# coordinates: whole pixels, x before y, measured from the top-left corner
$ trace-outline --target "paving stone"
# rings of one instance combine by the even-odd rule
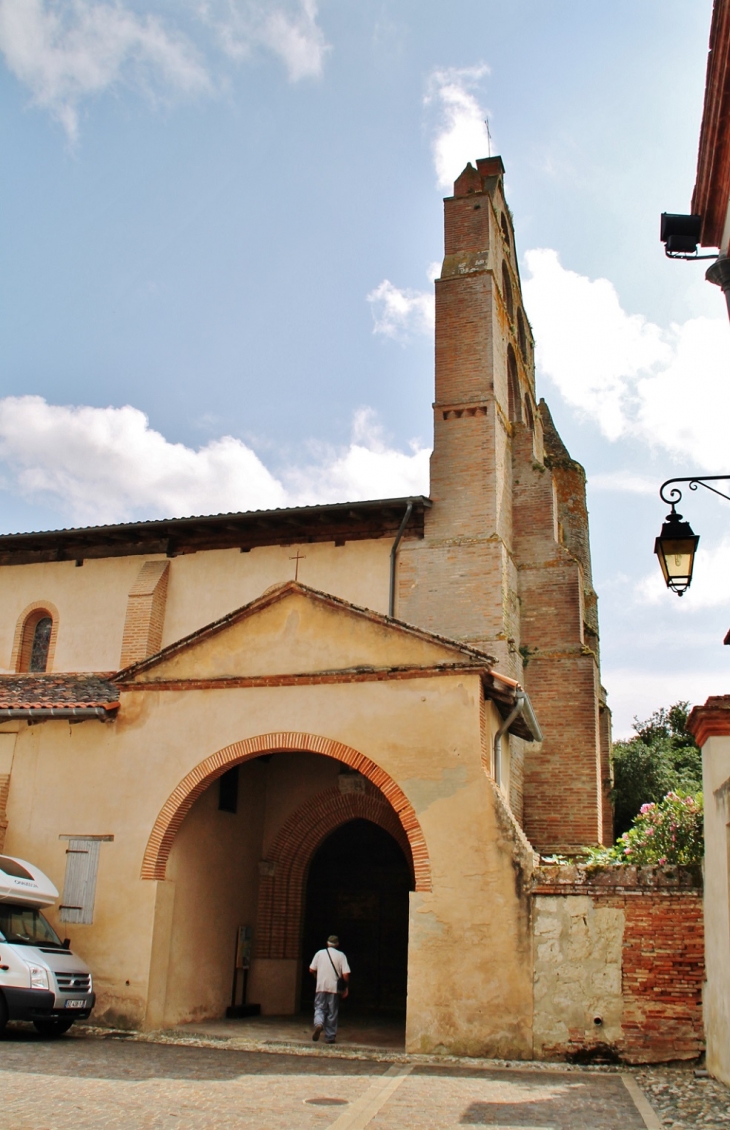
[[[211,1130],[292,1130],[331,1127],[383,1088],[385,1072],[411,1069],[391,1089],[380,1106],[376,1100],[370,1121],[355,1124],[378,1130],[452,1130],[466,1125],[506,1130],[641,1130],[645,1125],[620,1075],[629,1070],[658,1113],[660,1125],[682,1130],[697,1127],[727,1130],[730,1126],[730,1091],[711,1078],[696,1078],[692,1068],[658,1067],[629,1069],[583,1068],[542,1064],[504,1064],[488,1061],[442,1061],[437,1058],[354,1052],[350,1049],[274,1048],[242,1050],[223,1040],[196,1043],[189,1039],[113,1033],[79,1029],[56,1041],[41,1040],[30,1028],[15,1025],[0,1040],[0,1092],[2,1096],[2,1124],[10,1130]]]

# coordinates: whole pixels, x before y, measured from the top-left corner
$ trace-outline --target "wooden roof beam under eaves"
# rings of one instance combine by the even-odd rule
[[[219,548],[251,548],[268,545],[378,538],[393,538],[409,501],[414,505],[407,536],[423,536],[424,512],[431,504],[429,499],[421,497],[394,499],[217,515],[64,530],[0,535],[0,565],[89,559],[150,554],[174,555]]]

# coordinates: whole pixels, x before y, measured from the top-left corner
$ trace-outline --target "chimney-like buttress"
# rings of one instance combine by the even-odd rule
[[[574,849],[607,837],[604,792],[609,753],[601,744],[596,602],[591,580],[584,473],[563,448],[545,405],[536,403],[533,337],[523,305],[512,218],[504,194],[504,165],[498,155],[467,165],[444,204],[445,255],[436,290],[434,438],[430,490],[433,507],[426,512],[424,539],[405,539],[399,554],[396,617],[473,645],[494,656],[498,669],[522,682],[530,694],[546,738],[540,750],[511,738],[510,801],[535,847],[542,851]],[[551,449],[547,450],[543,421],[549,429]]]
[[[512,555],[511,418],[521,422],[526,414],[532,419],[536,456],[541,457],[541,432],[535,404],[532,337],[522,303],[511,216],[504,197],[502,158],[492,157],[467,166],[454,185],[454,195],[444,201],[445,255],[436,292],[434,440],[430,492],[434,507],[428,512],[426,537],[412,560],[401,550],[398,616],[487,650],[497,657],[504,673],[519,676],[517,579]]]

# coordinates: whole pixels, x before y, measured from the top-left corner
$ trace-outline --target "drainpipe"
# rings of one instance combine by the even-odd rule
[[[389,599],[389,609],[388,614],[390,618],[394,618],[395,594],[396,560],[397,551],[404,532],[413,510],[413,501],[409,500],[406,509],[391,550],[390,557],[390,576]]]
[[[543,740],[543,734],[535,716],[529,697],[523,689],[519,688],[515,691],[516,697],[515,705],[494,736],[494,765],[495,783],[501,787],[502,781],[502,763],[501,759],[502,745],[502,739],[517,718],[523,716],[532,736],[533,740],[539,742]]]

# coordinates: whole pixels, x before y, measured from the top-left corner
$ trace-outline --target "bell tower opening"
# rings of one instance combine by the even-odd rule
[[[350,996],[343,1006],[352,1012],[398,1016],[404,1016],[406,1007],[409,891],[413,886],[410,867],[400,846],[388,832],[366,819],[354,819],[341,826],[324,840],[312,860],[306,882],[303,940],[302,1010],[311,1011],[316,985],[307,968],[315,952],[325,946],[327,937],[336,933],[352,969]]]

